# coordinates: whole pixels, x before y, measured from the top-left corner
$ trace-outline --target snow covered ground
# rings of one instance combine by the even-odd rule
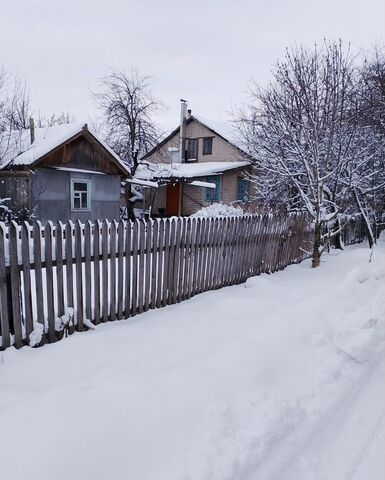
[[[379,480],[384,478],[385,385],[384,330],[385,245],[381,244],[374,252],[370,264],[368,248],[357,246],[325,256],[320,269],[310,269],[308,261],[274,274],[249,279],[245,284],[203,294],[180,304],[144,314],[133,319],[99,326],[96,330],[74,335],[56,344],[37,349],[8,350],[0,355],[0,449],[1,479],[73,480],[77,479],[194,480],[357,480],[362,479]]]

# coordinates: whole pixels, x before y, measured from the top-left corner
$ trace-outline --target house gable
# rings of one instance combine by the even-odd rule
[[[197,140],[197,162],[220,162],[246,160],[250,159],[249,155],[212,128],[193,116],[187,119],[186,128],[186,139],[193,139]],[[154,163],[170,163],[171,159],[167,149],[172,148],[179,148],[179,138],[180,128],[178,127],[152,150],[142,159]],[[203,138],[212,138],[213,145],[211,154],[203,155]]]
[[[111,174],[117,174],[123,176],[127,176],[128,172],[102,144],[91,134],[87,131],[83,131],[57,147],[42,157],[36,160],[31,166],[32,168],[41,167],[61,167],[87,170]]]

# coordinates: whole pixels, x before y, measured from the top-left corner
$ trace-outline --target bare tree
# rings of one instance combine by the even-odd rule
[[[161,133],[153,118],[164,106],[159,100],[155,98],[151,90],[151,77],[141,75],[134,69],[128,72],[112,70],[107,76],[102,79],[98,90],[92,94],[103,115],[103,125],[105,129],[107,142],[110,146],[130,168],[132,176],[138,167],[139,159],[153,147],[159,140]],[[126,188],[126,200],[128,215],[133,216],[133,202],[129,200],[132,198],[135,202],[136,196],[132,195],[131,188]]]
[[[15,76],[12,86],[8,103],[7,115],[7,119],[10,129],[20,131],[29,127],[29,119],[31,114],[30,97],[26,82]]]
[[[383,215],[385,206],[385,52],[384,47],[376,46],[373,51],[364,60],[359,72],[359,82],[360,104],[359,121],[363,134],[363,140],[370,149],[370,155],[367,162],[363,162],[357,170],[353,178],[354,199],[358,209],[365,221],[370,247],[375,243],[380,229],[384,221]]]
[[[96,103],[103,113],[103,120],[107,133],[107,139],[110,145],[116,152],[134,171],[141,156],[148,152],[159,140],[161,133],[154,120],[154,115],[164,108],[163,104],[153,96],[151,89],[151,78],[147,76],[141,76],[135,69],[130,72],[114,71],[102,79],[99,89],[94,95]]]
[[[368,158],[370,148],[362,139],[362,130],[359,124],[359,102],[353,60],[349,50],[344,50],[341,43],[325,42],[322,47],[316,46],[310,51],[302,47],[286,52],[285,59],[277,64],[273,73],[273,80],[265,90],[253,84],[251,88],[249,106],[238,116],[237,123],[245,145],[257,160],[253,176],[259,200],[275,206],[279,205],[307,211],[314,222],[314,242],[312,254],[312,267],[320,265],[320,258],[330,239],[340,234],[345,224],[355,212],[351,202],[352,188],[351,181],[355,173]]]
[[[29,126],[30,106],[29,92],[25,82],[18,77],[11,78],[4,68],[0,68],[0,162],[5,155],[9,152],[10,147],[14,147],[18,139],[16,134]]]
[[[52,114],[48,117],[39,115],[37,119],[36,125],[40,128],[43,127],[49,127],[58,125],[69,124],[75,121],[74,117],[68,112],[63,112],[60,114]]]

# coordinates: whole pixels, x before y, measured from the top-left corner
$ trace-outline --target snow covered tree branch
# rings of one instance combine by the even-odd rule
[[[348,49],[343,48],[342,42],[326,42],[321,46],[315,45],[311,51],[301,47],[287,51],[284,60],[276,64],[273,74],[273,79],[265,90],[252,83],[250,90],[250,100],[236,120],[244,145],[256,160],[251,178],[255,185],[258,200],[268,208],[307,211],[314,224],[314,243],[312,267],[318,266],[323,251],[332,237],[336,237],[341,233],[340,222],[352,216],[359,208],[353,200],[355,180],[365,169],[372,156],[372,146],[364,128],[361,116],[361,92],[353,57]]]

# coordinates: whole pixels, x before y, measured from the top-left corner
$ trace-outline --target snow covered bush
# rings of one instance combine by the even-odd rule
[[[219,203],[215,203],[207,207],[204,207],[191,216],[196,217],[203,217],[207,218],[224,217],[240,217],[245,215],[245,211],[241,207],[228,204]]]

